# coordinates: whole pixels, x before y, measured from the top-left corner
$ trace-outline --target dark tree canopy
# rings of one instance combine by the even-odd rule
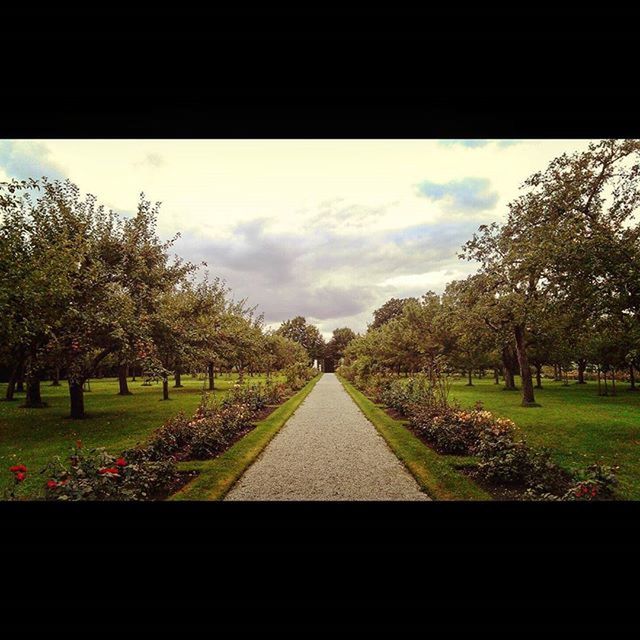
[[[354,331],[347,327],[335,329],[331,338],[326,347],[325,353],[325,357],[336,363],[344,356],[344,353],[349,343],[357,337]]]
[[[374,311],[374,319],[370,326],[371,329],[376,329],[387,323],[392,319],[400,317],[406,304],[410,302],[418,302],[417,298],[412,297],[408,298],[392,298],[386,302],[379,308]]]

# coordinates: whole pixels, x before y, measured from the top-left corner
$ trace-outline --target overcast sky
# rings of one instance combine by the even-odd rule
[[[473,272],[474,266],[456,258],[461,246],[482,223],[504,220],[507,202],[517,195],[521,182],[561,153],[585,148],[589,141],[575,140],[525,141],[439,140],[0,140],[0,178],[67,177],[116,212],[134,213],[140,191],[150,200],[162,202],[158,233],[165,239],[181,231],[175,252],[192,261],[206,261],[211,274],[223,277],[238,298],[245,297],[263,311],[267,322],[276,324],[295,315],[304,315],[328,337],[334,328],[345,325],[362,332],[370,321],[373,310],[391,297],[420,296],[428,290],[442,291],[447,282]]]

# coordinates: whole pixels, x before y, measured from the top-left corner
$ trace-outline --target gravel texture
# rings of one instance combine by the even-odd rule
[[[299,408],[227,495],[225,500],[430,500],[421,490],[415,480],[360,410],[333,374],[324,374]]]

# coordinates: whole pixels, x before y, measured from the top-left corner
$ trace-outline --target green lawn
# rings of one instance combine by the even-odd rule
[[[57,388],[44,383],[42,387],[43,399],[50,405],[43,409],[21,409],[24,393],[16,394],[18,401],[0,403],[0,489],[13,479],[7,468],[15,464],[25,464],[31,472],[39,471],[55,454],[66,458],[73,443],[80,438],[86,447],[106,447],[111,453],[118,453],[143,441],[170,416],[182,411],[190,415],[197,407],[206,382],[183,374],[182,381],[184,388],[170,388],[170,400],[163,402],[161,385],[142,386],[142,380],[128,383],[132,396],[119,396],[117,379],[91,380],[92,391],[85,393],[86,419],[74,421],[69,419],[68,388],[65,381]],[[19,495],[38,496],[41,492],[45,479],[37,473],[29,473]],[[223,394],[238,377],[234,374],[229,380],[226,375],[215,380],[216,393]],[[244,377],[249,381],[264,381],[264,376]],[[4,397],[7,384],[0,384],[0,397]]]
[[[536,408],[524,408],[520,406],[521,393],[502,391],[502,385],[495,385],[492,379],[474,380],[474,387],[465,387],[465,381],[456,381],[452,386],[450,398],[458,400],[464,407],[470,407],[478,400],[482,401],[485,408],[498,415],[512,419],[521,429],[531,444],[548,447],[558,463],[568,468],[583,467],[594,462],[620,466],[619,475],[620,482],[619,493],[621,498],[640,500],[640,392],[629,392],[627,384],[617,384],[617,397],[601,397],[597,395],[597,385],[594,381],[582,386],[572,382],[569,386],[550,380],[543,380],[543,389],[535,389],[536,400],[543,406]]]

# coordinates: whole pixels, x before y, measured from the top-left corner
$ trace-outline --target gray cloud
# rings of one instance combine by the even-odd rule
[[[438,183],[426,180],[415,186],[419,195],[434,201],[442,201],[445,209],[450,212],[459,213],[477,212],[495,207],[498,200],[498,193],[490,188],[492,183],[486,178],[467,177],[460,180],[454,180],[444,183]]]
[[[248,298],[250,304],[258,304],[267,322],[278,322],[299,314],[318,321],[323,331],[350,324],[356,331],[365,328],[372,309],[394,295],[419,294],[426,292],[409,285],[381,285],[383,281],[394,276],[447,270],[460,267],[456,252],[478,226],[473,221],[456,220],[436,225],[416,225],[393,231],[380,231],[347,235],[338,233],[332,228],[296,233],[271,232],[268,228],[268,220],[259,219],[237,225],[231,238],[210,238],[188,233],[183,235],[176,247],[177,252],[193,261],[206,261],[212,274],[224,278],[238,298]]]
[[[439,141],[439,145],[449,147],[460,146],[468,148],[481,148],[490,144],[494,141],[487,139],[446,139]],[[504,140],[499,140],[495,141],[498,147],[503,148],[517,144],[521,142],[520,140],[510,140],[506,139]]]
[[[51,157],[51,150],[43,143],[27,141],[13,141],[5,140],[0,142],[0,165],[11,177],[21,180],[32,178],[38,179],[45,176],[51,179],[63,179],[67,176],[65,169]]]

